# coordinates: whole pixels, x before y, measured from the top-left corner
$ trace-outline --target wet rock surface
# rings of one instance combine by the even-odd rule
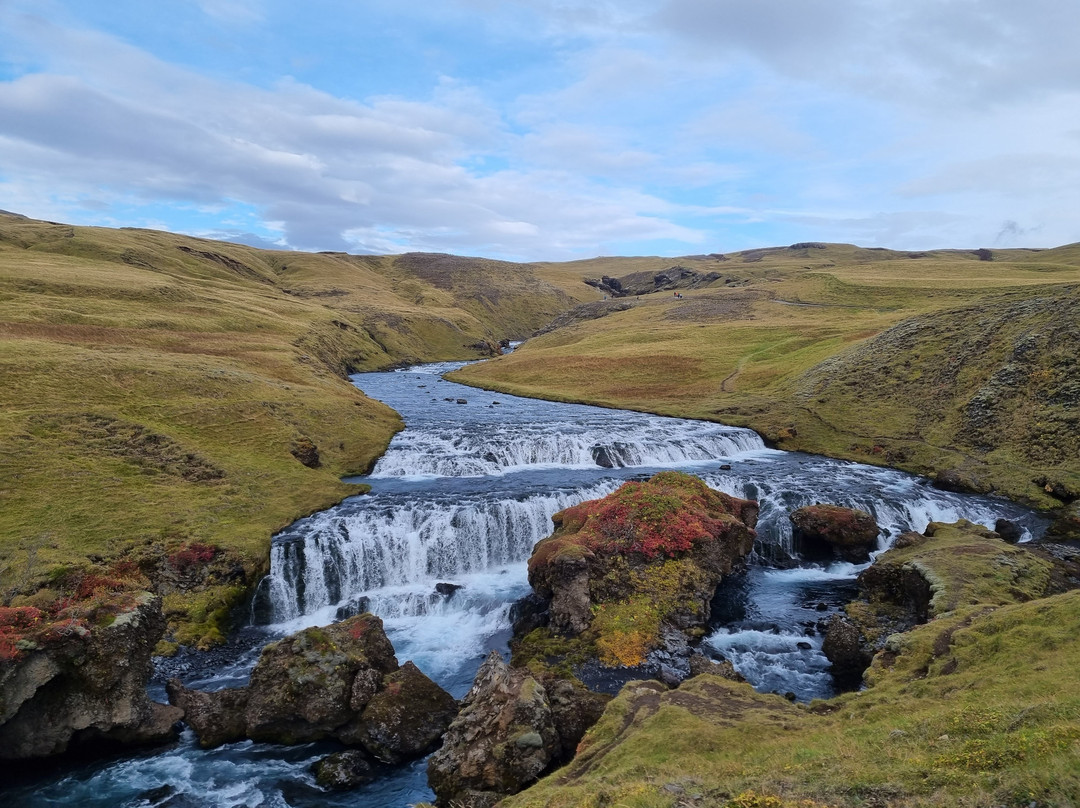
[[[856,624],[839,615],[833,615],[827,626],[822,651],[832,664],[832,672],[838,688],[845,690],[856,689],[860,683],[864,672],[871,662],[874,650]]]
[[[358,750],[347,750],[323,758],[312,767],[316,782],[319,786],[328,790],[349,790],[373,782],[379,774],[365,754]]]
[[[367,613],[323,628],[310,628],[265,647],[247,687],[206,693],[189,689],[173,678],[167,685],[170,701],[182,709],[204,748],[244,738],[265,742],[295,744],[331,738],[363,749],[373,758],[388,763],[399,763],[425,754],[434,746],[458,710],[456,701],[410,662],[400,667],[378,617]]]
[[[492,652],[481,667],[459,713],[444,736],[442,747],[431,757],[428,767],[429,782],[441,806],[466,806],[470,808],[493,805],[502,797],[522,790],[556,765],[570,758],[584,733],[599,717],[605,701],[567,681],[555,680],[546,685],[528,671],[509,667],[497,652]]]
[[[819,558],[834,554],[847,561],[854,563],[864,563],[870,559],[870,553],[876,549],[880,529],[873,517],[864,511],[826,504],[801,507],[790,514],[796,545],[804,557]]]

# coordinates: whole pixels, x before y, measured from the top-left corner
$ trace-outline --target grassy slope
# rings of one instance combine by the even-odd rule
[[[402,361],[476,357],[475,343],[528,334],[569,305],[564,294],[536,279],[531,270],[475,259],[456,259],[447,269],[441,256],[363,257],[273,252],[149,231],[74,228],[0,214],[0,551],[0,596],[31,589],[59,566],[130,554],[166,557],[192,542],[220,546],[245,567],[250,582],[264,566],[270,535],[291,521],[359,490],[338,480],[342,474],[364,470],[377,458],[401,423],[394,412],[360,394],[345,378],[346,372],[384,367]],[[243,590],[219,586],[208,592],[172,596],[166,607],[204,621]],[[296,460],[290,450],[305,437],[318,447],[322,467],[310,469]],[[217,636],[209,623],[185,638]]]
[[[782,447],[888,464],[923,473],[958,467],[1008,495],[1045,507],[1061,504],[1044,490],[1053,483],[1080,494],[1080,450],[1076,417],[1076,354],[1080,348],[1076,299],[1080,296],[1080,245],[1041,251],[1003,249],[984,262],[971,252],[941,251],[916,255],[838,245],[751,251],[723,258],[632,259],[622,274],[683,264],[701,272],[717,271],[725,276],[709,288],[687,292],[681,301],[662,293],[633,298],[633,308],[564,327],[529,341],[517,353],[458,372],[456,381],[522,394],[725,421],[754,428]],[[548,267],[549,278],[559,275],[563,288],[572,289],[571,276],[620,275],[618,258]],[[1017,355],[1026,339],[1035,349]]]
[[[1080,629],[1080,591],[1037,598],[1048,579],[1047,565],[1027,552],[967,529],[943,528],[924,544],[886,554],[881,560],[917,564],[934,583],[933,620],[889,641],[893,654],[875,660],[871,689],[808,705],[794,705],[777,696],[757,694],[750,687],[709,676],[696,677],[670,693],[655,683],[626,686],[583,741],[573,762],[525,792],[500,804],[508,808],[618,805],[627,808],[702,805],[760,808],[795,806],[1027,806],[1073,806],[1080,797],[1080,691],[1076,686],[1080,652],[1074,638]]]

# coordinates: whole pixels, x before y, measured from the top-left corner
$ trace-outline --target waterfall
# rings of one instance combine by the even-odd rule
[[[441,366],[353,377],[358,386],[402,412],[409,427],[397,435],[368,478],[373,492],[297,522],[274,538],[270,572],[260,588],[256,612],[278,632],[327,623],[364,610],[382,617],[399,653],[436,673],[460,677],[464,686],[471,675],[470,659],[499,633],[508,631],[507,605],[528,592],[525,564],[535,544],[552,532],[551,515],[571,505],[608,494],[626,480],[644,478],[663,468],[682,468],[703,478],[711,487],[761,503],[755,561],[787,567],[799,563],[788,514],[805,505],[829,503],[868,511],[882,528],[878,550],[885,550],[903,530],[923,531],[929,522],[966,519],[992,527],[999,516],[1016,520],[1028,536],[1042,528],[1038,517],[1010,502],[938,491],[919,478],[892,470],[807,455],[769,450],[753,431],[712,423],[495,395],[455,385],[432,374],[453,368]],[[802,677],[795,690],[811,695],[828,692],[830,678],[821,663],[818,640],[802,638],[800,627],[782,640],[755,635],[763,629],[753,621],[739,637],[712,640],[757,677]],[[788,569],[780,578],[757,578],[755,598],[768,590],[785,603],[807,586],[804,573]],[[851,582],[860,567],[845,565],[828,575]]]
[[[271,553],[271,572],[266,583],[273,622],[289,621],[370,591],[392,587],[415,587],[402,592],[392,608],[383,597],[384,608],[391,608],[396,616],[421,614],[426,599],[417,597],[416,585],[425,593],[432,592],[435,584],[527,560],[535,543],[552,532],[551,517],[558,511],[585,500],[605,496],[618,484],[609,480],[584,489],[563,490],[523,497],[467,500],[392,498],[376,497],[356,499],[349,509],[332,509],[297,523],[274,543]]]
[[[427,430],[402,434],[375,467],[371,477],[433,476],[454,477],[495,475],[528,469],[559,467],[576,469],[678,466],[715,460],[764,449],[760,436],[749,430],[708,423],[638,415],[628,418],[624,425],[613,424],[607,412],[587,423],[565,421],[477,425],[443,424]]]

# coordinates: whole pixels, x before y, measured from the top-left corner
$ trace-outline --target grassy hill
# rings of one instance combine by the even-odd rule
[[[223,615],[264,569],[269,536],[289,522],[355,492],[339,476],[368,468],[400,425],[394,414],[348,385],[346,374],[408,362],[484,356],[497,339],[522,339],[556,318],[556,328],[529,341],[518,353],[460,371],[461,381],[514,392],[751,425],[780,446],[893,465],[928,474],[953,468],[961,481],[1049,508],[1080,494],[1076,400],[1080,245],[1044,250],[898,252],[819,244],[677,258],[600,258],[577,262],[520,264],[445,255],[360,256],[269,251],[145,230],[83,228],[0,215],[0,600],[16,602],[69,567],[134,556],[164,585],[175,624],[189,624],[179,640],[216,640]],[[175,560],[213,552],[206,580],[187,580]],[[600,281],[621,278],[620,298]]]
[[[349,372],[385,368],[399,363],[483,356],[499,339],[524,337],[572,304],[565,293],[546,283],[528,266],[438,255],[368,256],[274,252],[145,230],[81,228],[0,214],[0,558],[0,592],[3,602],[63,597],[49,581],[65,580],[64,569],[134,557],[161,585],[179,640],[206,643],[218,639],[225,614],[265,568],[270,535],[295,519],[363,489],[341,483],[341,475],[366,470],[401,425],[395,413],[358,392],[345,378]],[[183,562],[190,557],[213,557],[207,577],[191,581]]]
[[[1080,799],[1080,769],[1076,765],[1080,728],[1076,633],[1080,628],[1080,591],[1061,592],[1051,585],[1050,565],[1026,550],[1010,546],[981,527],[962,523],[936,526],[933,536],[885,554],[875,563],[917,569],[934,586],[929,621],[902,635],[893,635],[867,674],[873,686],[825,701],[797,704],[709,674],[695,677],[670,691],[658,682],[629,683],[579,745],[574,761],[525,791],[500,803],[505,808],[690,808],[815,808],[1036,806],[1066,808]]]
[[[670,289],[606,300],[596,298],[559,319],[566,324],[531,340],[513,354],[457,372],[457,381],[513,393],[717,420],[754,428],[780,447],[896,466],[928,475],[947,470],[974,490],[994,490],[1042,507],[1055,507],[1080,496],[1080,418],[1077,414],[1080,341],[1080,244],[1047,250],[943,251],[907,253],[830,244],[803,244],[790,247],[675,259],[600,259],[561,266],[564,289],[572,271],[580,278],[606,274],[640,290],[642,273],[668,273],[673,265],[716,278],[705,287],[686,288],[678,299]]]

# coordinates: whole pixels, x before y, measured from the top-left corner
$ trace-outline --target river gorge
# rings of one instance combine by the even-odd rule
[[[461,386],[441,378],[460,362],[353,376],[356,387],[400,412],[406,424],[369,476],[353,480],[370,484],[371,492],[296,522],[273,539],[270,573],[257,589],[249,623],[224,648],[160,661],[152,695],[161,700],[164,678],[177,675],[189,686],[206,689],[244,684],[263,642],[367,610],[381,617],[400,661],[409,660],[460,699],[489,650],[506,653],[512,603],[530,592],[525,568],[533,545],[552,531],[551,515],[571,505],[611,493],[622,483],[673,468],[697,475],[714,488],[761,503],[757,542],[748,570],[722,582],[702,651],[727,658],[758,690],[790,693],[802,701],[833,695],[833,683],[821,647],[823,622],[852,597],[859,565],[805,561],[794,545],[788,514],[805,504],[830,503],[868,511],[882,528],[879,551],[905,530],[922,531],[929,522],[965,519],[992,527],[1000,517],[1018,523],[1026,539],[1039,536],[1047,525],[1038,514],[1005,500],[940,491],[926,480],[894,470],[769,449],[753,431],[711,423],[514,397]],[[7,792],[12,805],[151,806],[402,806],[429,799],[424,760],[390,771],[376,783],[351,792],[328,794],[318,789],[308,768],[333,746],[282,747],[245,742],[202,751],[189,730],[176,745],[141,754],[80,765],[17,785]]]

